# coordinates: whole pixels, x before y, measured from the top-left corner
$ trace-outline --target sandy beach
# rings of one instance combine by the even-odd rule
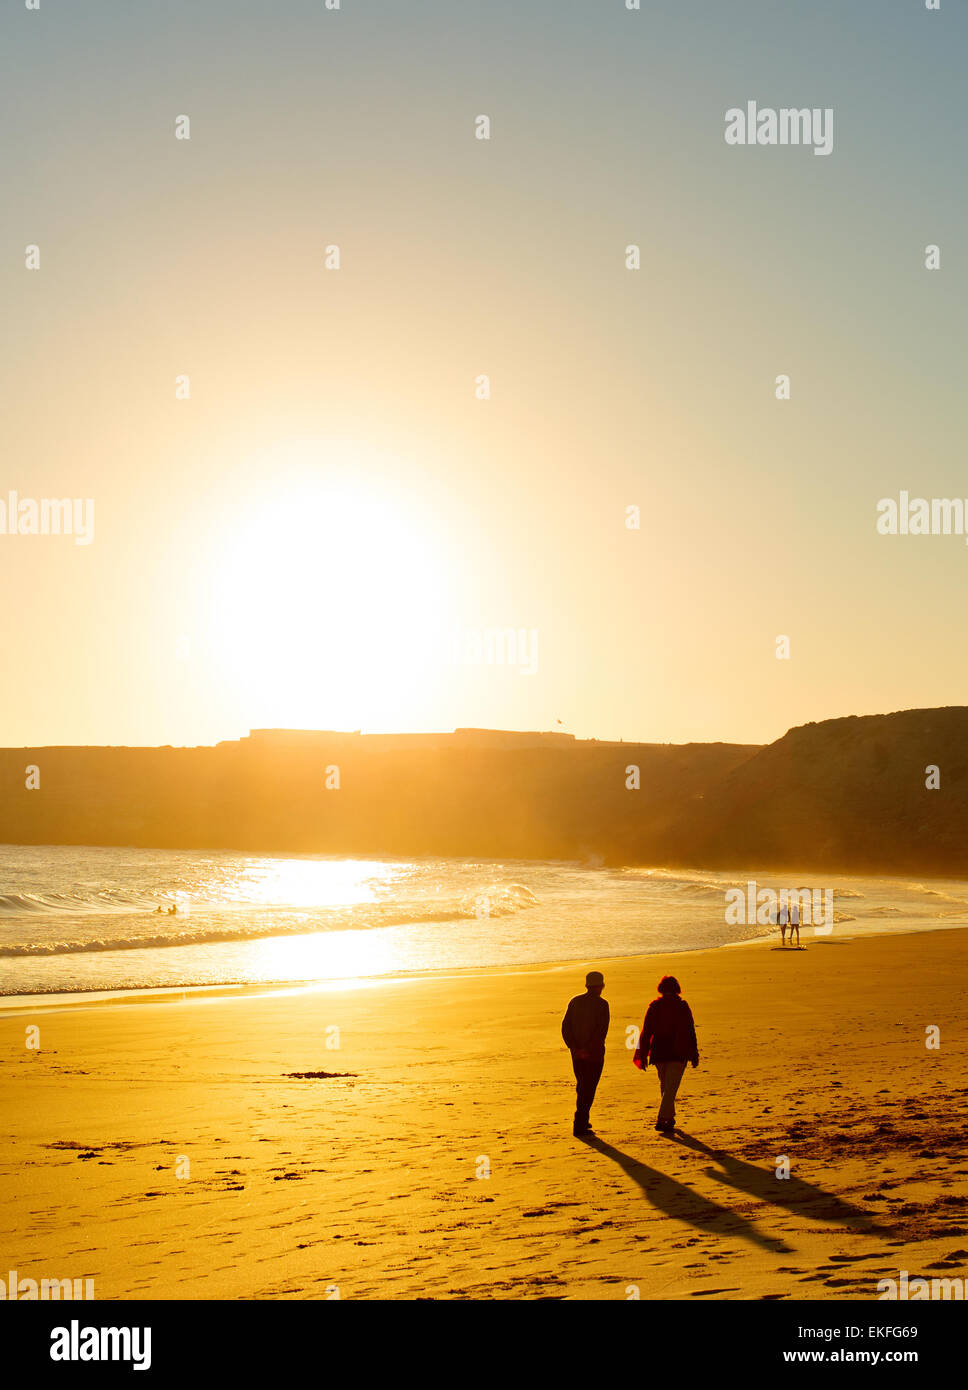
[[[4,1278],[94,1278],[95,1298],[778,1299],[874,1297],[881,1277],[963,1273],[968,1261],[968,1087],[964,1083],[968,931],[889,937],[808,939],[800,952],[769,943],[734,949],[263,994],[256,991],[44,1009],[9,1006],[0,1020],[0,1123],[9,1137],[0,1168]],[[675,1140],[655,1134],[656,1077],[636,1072],[627,1046],[664,971],[674,970],[696,1015],[702,1063],[683,1080]],[[573,1082],[558,1027],[568,998],[581,990],[585,965],[603,965],[612,1018],[605,1071],[593,1112],[594,1142],[571,1137]],[[25,1047],[26,1029],[40,1028],[40,1051]],[[940,1048],[926,1048],[926,1028],[940,1029]],[[781,1157],[789,1158],[790,1178],[776,1176]]]

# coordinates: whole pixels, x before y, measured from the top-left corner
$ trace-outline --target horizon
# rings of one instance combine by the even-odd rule
[[[697,738],[675,739],[606,737],[598,735],[577,735],[566,729],[542,728],[513,729],[504,727],[460,724],[451,729],[420,729],[320,728],[295,726],[260,727],[250,726],[245,733],[204,743],[192,744],[87,743],[79,744],[41,742],[0,745],[4,750],[54,748],[215,748],[222,744],[242,742],[254,735],[296,734],[370,737],[375,738],[446,738],[460,734],[471,735],[494,734],[527,737],[561,737],[579,743],[621,744],[635,746],[679,746],[691,744],[726,744],[734,746],[763,748],[775,743],[796,729],[844,720],[889,718],[896,715],[968,708],[968,703],[934,706],[912,706],[901,709],[833,715],[820,719],[808,719],[799,724],[791,725],[775,738],[764,742],[723,738]]]

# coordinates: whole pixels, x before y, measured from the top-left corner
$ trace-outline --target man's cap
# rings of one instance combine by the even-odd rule
[[[604,985],[604,977],[602,973],[598,971],[591,971],[586,974],[585,981],[586,985]]]

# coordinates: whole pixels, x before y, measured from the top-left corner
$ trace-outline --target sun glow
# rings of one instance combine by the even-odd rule
[[[353,728],[415,722],[430,683],[440,677],[433,656],[447,622],[453,560],[427,513],[395,480],[413,473],[406,464],[358,446],[308,443],[284,448],[271,461],[272,492],[255,497],[250,492],[226,520],[227,543],[219,557],[211,588],[211,625],[224,683],[245,689],[253,725]]]
[[[372,860],[297,858],[273,858],[247,862],[243,873],[217,889],[219,897],[248,906],[311,908],[337,908],[377,902],[404,872],[399,865]]]

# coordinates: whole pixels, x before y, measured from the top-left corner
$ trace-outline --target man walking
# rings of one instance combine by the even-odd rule
[[[573,1134],[577,1137],[593,1133],[590,1123],[590,1110],[604,1065],[605,1041],[609,1026],[610,1017],[609,1004],[603,999],[604,977],[599,971],[590,971],[586,976],[586,992],[570,1000],[561,1028],[562,1037],[571,1054],[576,1084],[576,1109],[574,1119]]]

